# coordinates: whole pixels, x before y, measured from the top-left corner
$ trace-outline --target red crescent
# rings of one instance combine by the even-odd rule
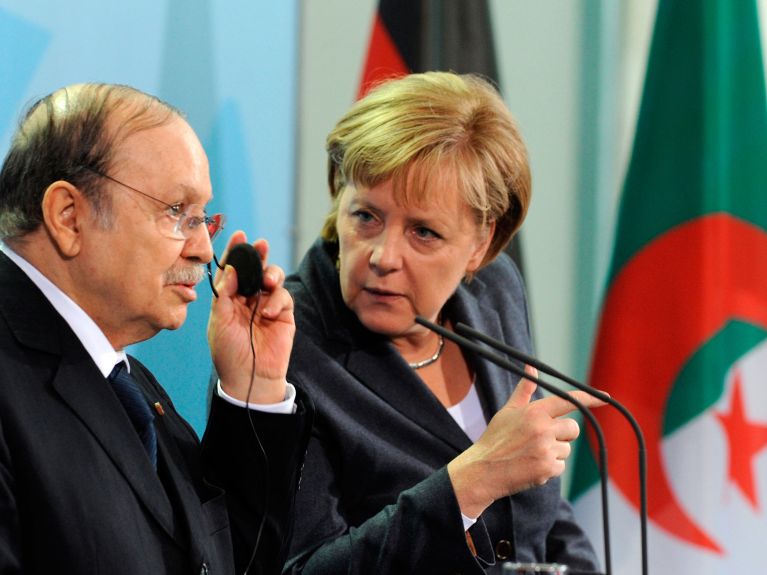
[[[767,233],[760,228],[726,214],[713,214],[685,223],[658,237],[630,260],[613,282],[604,307],[592,364],[591,384],[610,393],[633,413],[642,428],[647,444],[648,476],[648,516],[656,525],[690,544],[722,554],[719,544],[691,519],[672,491],[661,454],[663,416],[672,387],[685,363],[698,349],[730,320],[737,319],[767,328]],[[635,442],[631,429],[614,409],[599,409],[594,412],[608,436],[611,479],[634,506],[640,507]]]

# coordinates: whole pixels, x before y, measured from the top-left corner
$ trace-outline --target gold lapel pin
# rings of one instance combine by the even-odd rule
[[[154,404],[154,408],[157,413],[159,416],[163,416],[165,412],[160,402],[155,402]]]

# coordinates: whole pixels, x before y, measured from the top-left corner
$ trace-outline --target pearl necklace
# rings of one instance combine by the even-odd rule
[[[442,335],[439,335],[439,341],[438,348],[434,355],[424,360],[412,363],[408,362],[409,367],[415,370],[425,367],[432,364],[438,360],[441,356],[444,348],[444,339]]]

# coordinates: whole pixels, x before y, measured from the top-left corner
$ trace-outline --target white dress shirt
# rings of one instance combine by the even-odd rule
[[[473,381],[470,388],[466,396],[458,403],[447,408],[448,412],[473,442],[477,441],[488,426],[483,413],[475,384]],[[471,518],[462,513],[464,530],[468,530],[477,520],[477,518]]]

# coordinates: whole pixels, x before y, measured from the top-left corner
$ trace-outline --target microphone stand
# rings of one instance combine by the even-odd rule
[[[420,316],[416,316],[414,321],[452,341],[461,347],[469,350],[499,366],[517,375],[535,383],[543,389],[573,404],[591,424],[597,437],[599,448],[599,466],[602,501],[602,516],[606,575],[612,575],[609,528],[607,470],[607,455],[604,436],[600,425],[589,409],[579,401],[566,392],[553,385],[527,373],[503,357],[497,354],[467,338],[453,332]],[[586,392],[592,395],[593,390]]]
[[[646,467],[646,450],[644,437],[639,424],[627,408],[607,394],[581,383],[549,366],[541,361],[485,334],[465,324],[458,322],[454,328],[457,332],[480,341],[506,354],[523,363],[531,365],[540,371],[558,379],[576,388],[602,400],[617,409],[630,424],[635,434],[638,446],[638,459],[640,490],[640,526],[642,569],[643,575],[648,574],[647,523],[647,490]],[[602,448],[602,440],[599,439],[600,451]]]

